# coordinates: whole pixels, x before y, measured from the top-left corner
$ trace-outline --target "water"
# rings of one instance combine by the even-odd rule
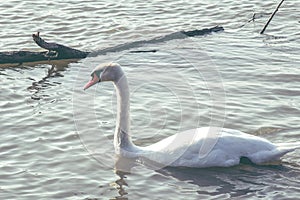
[[[196,38],[169,41],[162,43],[145,45],[141,50],[158,49],[156,53],[134,54],[126,51],[88,58],[72,63],[61,62],[40,64],[27,64],[17,67],[0,68],[1,97],[0,199],[210,199],[248,199],[252,198],[271,199],[297,199],[299,195],[300,158],[298,151],[286,155],[280,165],[256,166],[243,164],[231,168],[185,169],[168,168],[154,171],[142,165],[134,166],[130,174],[114,170],[114,160],[112,142],[115,119],[115,95],[112,85],[106,82],[83,93],[82,86],[90,78],[89,73],[94,66],[104,61],[115,60],[121,64],[128,77],[132,93],[131,104],[133,139],[137,144],[145,146],[182,130],[213,124],[219,124],[263,137],[275,142],[293,142],[299,139],[300,72],[299,41],[299,1],[285,1],[268,28],[265,35],[258,34],[276,5],[273,1],[202,1],[154,1],[150,3],[138,0],[117,2],[103,1],[13,1],[1,2],[0,27],[0,50],[4,51],[25,49],[30,50],[39,50],[29,35],[39,30],[45,39],[85,50],[94,51],[121,44],[162,36],[181,30],[191,30],[221,25],[225,28],[224,32]],[[246,23],[257,12],[255,21]]]

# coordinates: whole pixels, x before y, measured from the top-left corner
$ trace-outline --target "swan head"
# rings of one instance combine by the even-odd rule
[[[88,89],[90,87],[100,82],[109,81],[117,82],[124,74],[119,64],[115,63],[108,63],[104,64],[101,64],[96,67],[92,72],[91,75],[92,79],[84,86],[84,90]]]

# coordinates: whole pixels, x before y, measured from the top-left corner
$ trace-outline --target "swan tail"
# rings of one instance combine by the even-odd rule
[[[300,149],[300,142],[295,142],[291,143],[277,143],[276,145],[279,150],[284,151],[290,152],[296,150],[296,149]]]
[[[300,143],[279,143],[281,144],[276,144],[277,148],[270,151],[262,151],[249,156],[247,156],[253,163],[260,164],[265,164],[274,161],[278,161],[282,158],[281,157],[288,153],[300,148]]]

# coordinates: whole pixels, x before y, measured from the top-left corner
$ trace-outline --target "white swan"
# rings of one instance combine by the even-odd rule
[[[281,156],[300,147],[299,143],[292,146],[288,144],[279,146],[272,143],[265,139],[235,130],[223,128],[211,127],[207,127],[190,130],[175,134],[147,147],[139,147],[132,143],[130,135],[130,116],[129,91],[127,79],[119,64],[115,63],[98,65],[91,74],[92,78],[84,87],[84,90],[99,82],[108,81],[112,81],[117,91],[117,100],[118,104],[117,113],[117,122],[114,137],[114,145],[116,153],[121,156],[126,157],[143,158],[165,166],[186,167],[213,167],[211,166],[227,167],[239,164],[241,158],[246,157],[254,163],[259,164],[267,162],[279,160]],[[205,150],[210,150],[201,156],[201,148],[209,143]],[[212,135],[217,137],[210,137]]]

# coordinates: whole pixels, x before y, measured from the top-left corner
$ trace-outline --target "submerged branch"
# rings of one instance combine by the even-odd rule
[[[268,21],[260,33],[261,34],[263,34],[265,31],[267,27],[276,13],[279,9],[279,8],[282,4],[284,1],[285,0],[281,0],[281,1],[278,6],[277,6],[275,10],[272,14]]]

